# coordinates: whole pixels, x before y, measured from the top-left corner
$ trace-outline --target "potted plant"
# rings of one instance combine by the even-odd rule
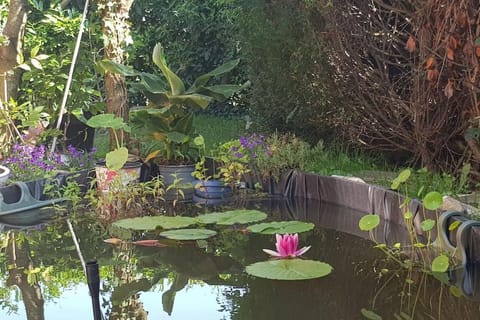
[[[131,128],[123,121],[123,119],[112,114],[99,114],[92,117],[87,121],[87,125],[93,128],[105,128],[109,129],[113,132],[115,140],[115,148],[107,153],[104,161],[97,163],[96,169],[97,185],[99,191],[105,192],[109,192],[109,186],[114,179],[120,179],[121,184],[125,185],[134,181],[138,181],[140,176],[141,162],[133,160],[134,161],[129,161],[129,153],[128,148],[124,145],[123,134],[119,136],[116,130],[120,130],[127,133],[131,132]]]
[[[231,186],[223,180],[219,170],[220,166],[220,158],[212,157],[207,158],[206,156],[204,139],[201,135],[193,141],[199,150],[200,160],[195,165],[195,170],[191,175],[196,179],[194,183],[194,202],[208,204],[217,204],[230,197],[233,195]]]
[[[142,92],[148,100],[146,108],[135,110],[130,113],[131,122],[133,134],[143,142],[153,146],[145,160],[155,160],[159,166],[159,172],[163,176],[168,188],[169,180],[178,181],[179,174],[189,177],[190,181],[180,181],[190,183],[192,187],[184,188],[193,195],[193,189],[191,174],[195,168],[194,164],[198,159],[197,149],[193,142],[197,136],[193,124],[194,112],[207,108],[212,101],[224,101],[233,94],[248,86],[248,82],[242,85],[227,84],[206,86],[210,79],[230,71],[238,65],[239,60],[230,61],[205,74],[198,77],[191,86],[187,88],[184,83],[167,65],[163,47],[158,43],[153,49],[152,60],[161,71],[161,75],[138,72],[126,66],[107,60],[99,62],[100,68],[107,71],[135,77],[141,81],[132,84],[133,88]]]

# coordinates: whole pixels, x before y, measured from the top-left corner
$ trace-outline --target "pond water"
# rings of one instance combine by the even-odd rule
[[[315,223],[315,229],[300,236],[300,246],[311,245],[311,249],[305,254],[306,258],[325,262],[333,266],[333,272],[324,278],[300,281],[279,281],[262,279],[247,275],[244,271],[246,265],[268,259],[262,248],[274,249],[274,236],[246,234],[241,227],[224,227],[215,238],[199,244],[195,242],[165,247],[143,247],[126,244],[115,246],[102,241],[117,236],[119,232],[83,216],[71,219],[83,256],[87,260],[97,259],[100,267],[101,289],[100,297],[104,319],[203,319],[207,320],[236,319],[252,320],[305,319],[366,319],[362,314],[361,309],[372,310],[386,319],[420,319],[479,319],[480,311],[476,288],[478,272],[470,270],[470,277],[457,276],[456,282],[461,286],[469,279],[471,297],[455,297],[459,290],[454,287],[442,286],[439,281],[422,273],[406,274],[396,265],[386,260],[384,254],[374,248],[366,233],[358,230],[358,221],[363,214],[346,208],[313,201],[268,199],[262,202],[250,202],[243,205],[248,208],[255,208],[268,213],[275,220],[303,220]],[[0,319],[24,320],[49,319],[92,319],[92,306],[81,264],[70,232],[64,218],[30,228],[14,228],[3,225],[0,259]],[[404,228],[384,223],[375,236],[379,241],[392,244],[405,238]],[[159,238],[155,233],[136,234],[134,238]]]

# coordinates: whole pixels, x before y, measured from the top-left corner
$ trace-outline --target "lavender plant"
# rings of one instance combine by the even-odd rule
[[[26,181],[48,176],[53,176],[55,172],[63,163],[59,155],[57,154],[50,154],[44,145],[37,146],[28,144],[14,144],[11,155],[3,161],[3,164],[10,168],[12,175],[10,179]]]
[[[58,170],[65,170],[72,171],[92,167],[93,161],[94,150],[86,154],[79,151],[71,146],[67,146],[66,156],[66,160],[58,153],[50,153],[45,145],[21,144],[14,144],[10,156],[3,161],[3,165],[9,167],[12,173],[11,179],[18,181],[25,181],[54,176]]]

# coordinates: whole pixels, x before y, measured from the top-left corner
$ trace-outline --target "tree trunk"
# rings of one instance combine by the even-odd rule
[[[104,37],[104,57],[115,62],[120,63],[124,63],[124,54],[123,47],[129,43],[130,38],[129,27],[127,23],[129,10],[134,0],[117,0],[112,3],[102,0],[97,2],[101,8],[102,24],[102,30]],[[105,86],[106,112],[111,113],[122,118],[128,123],[128,105],[126,85],[124,77],[117,74],[105,73]],[[119,137],[123,142],[128,138],[124,136],[124,132],[117,132]],[[112,134],[110,136],[110,145],[112,149],[115,145],[115,140]]]
[[[11,97],[16,98],[20,79],[20,70],[16,69],[12,69],[17,65],[17,55],[23,52],[23,39],[24,31],[27,19],[27,10],[28,2],[25,0],[10,0],[8,18],[2,33],[6,40],[0,47],[0,101],[7,101]]]

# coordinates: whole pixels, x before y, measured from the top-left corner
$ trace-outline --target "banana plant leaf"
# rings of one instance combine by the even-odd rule
[[[204,75],[199,76],[194,82],[192,88],[196,88],[204,86],[212,77],[224,74],[230,71],[236,67],[239,63],[240,61],[241,60],[238,59],[227,62]]]
[[[154,48],[152,56],[153,61],[161,70],[163,74],[166,78],[170,86],[171,94],[174,96],[183,94],[185,91],[185,86],[182,80],[167,66],[166,59],[163,48],[159,42]]]

